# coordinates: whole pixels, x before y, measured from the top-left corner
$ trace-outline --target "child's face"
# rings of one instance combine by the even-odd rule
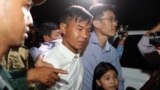
[[[103,88],[105,89],[103,90],[117,90],[118,86],[118,77],[115,71],[114,70],[110,70],[106,72],[100,79],[101,80],[96,80],[97,84]]]
[[[51,41],[61,38],[61,32],[58,28],[57,30],[52,30],[51,34],[49,38],[50,38],[50,42]]]

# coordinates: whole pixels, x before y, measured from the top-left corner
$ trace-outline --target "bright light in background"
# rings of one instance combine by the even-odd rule
[[[115,8],[115,6],[113,0],[92,0],[92,4],[102,3],[109,4],[113,7]]]
[[[88,9],[91,5],[98,3],[104,3],[111,4],[112,2],[112,5],[115,0],[69,0],[71,3],[83,6]]]
[[[72,3],[70,4],[75,4],[80,5],[86,8],[87,9],[92,5],[98,3],[102,3],[111,4],[115,4],[113,3],[117,2],[117,0],[68,0]]]
[[[94,4],[98,3],[98,0],[93,0],[92,4]]]
[[[101,3],[105,3],[108,4],[106,3],[110,4],[113,3],[113,0],[92,0],[92,4]]]
[[[116,7],[113,1],[111,0],[92,0],[92,4],[102,3],[109,4],[114,8],[116,8]]]

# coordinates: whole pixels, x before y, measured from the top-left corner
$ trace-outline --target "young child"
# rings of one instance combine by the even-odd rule
[[[56,41],[60,41],[61,43],[61,31],[59,29],[57,24],[50,22],[47,22],[43,23],[40,27],[38,31],[38,36],[39,42],[42,44],[37,48],[38,47],[34,47],[30,48],[30,53],[34,61],[35,61],[39,54],[42,54],[46,52],[52,48],[54,47]]]
[[[45,22],[47,23],[43,23],[39,30],[39,38],[41,43],[42,41],[42,43],[39,48],[41,51],[45,52],[49,50],[54,47],[54,45],[56,41],[60,41],[60,43],[62,38],[61,35],[61,31],[59,29],[57,24],[50,22]]]
[[[100,63],[99,63],[95,69],[94,73],[92,86],[92,90],[118,90],[118,73],[116,69],[112,64],[106,62],[102,62]]]

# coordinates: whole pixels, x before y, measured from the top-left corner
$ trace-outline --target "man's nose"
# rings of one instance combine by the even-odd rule
[[[87,31],[89,30],[83,30],[82,33],[81,33],[83,38],[87,39],[89,36],[90,32]]]
[[[28,26],[33,24],[33,20],[31,15],[30,10],[26,9],[28,8],[23,7],[22,10],[24,17],[25,26],[26,24]]]
[[[29,25],[33,25],[33,19],[29,10],[26,17],[26,24]]]

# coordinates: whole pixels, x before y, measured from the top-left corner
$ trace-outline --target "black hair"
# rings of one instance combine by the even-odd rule
[[[94,72],[92,86],[92,90],[103,90],[102,87],[100,87],[97,85],[96,80],[99,80],[106,72],[110,70],[114,70],[118,76],[118,73],[115,67],[111,64],[107,62],[102,62],[98,64],[95,69]]]
[[[53,30],[55,30],[59,29],[57,24],[56,24],[52,22],[46,22],[42,24],[39,28],[39,33],[38,31],[39,35],[38,33],[40,41],[43,42],[44,42],[43,36],[45,35],[50,36]]]
[[[103,15],[104,12],[109,10],[114,12],[115,14],[115,10],[113,5],[104,4],[100,3],[96,3],[98,4],[94,4],[90,7],[89,11],[93,16],[94,19],[100,19]]]
[[[93,17],[90,13],[89,11],[88,11],[84,8],[81,6],[73,5],[68,7],[63,11],[62,15],[61,13],[60,23],[65,23],[73,19],[75,19],[75,21],[81,20],[79,21],[88,20],[90,22],[91,21]]]
[[[28,33],[28,37],[29,38],[25,39],[25,46],[26,46],[30,49],[32,47],[39,47],[40,45],[38,34],[39,28],[38,30],[38,26],[34,25],[30,26],[30,32]]]

